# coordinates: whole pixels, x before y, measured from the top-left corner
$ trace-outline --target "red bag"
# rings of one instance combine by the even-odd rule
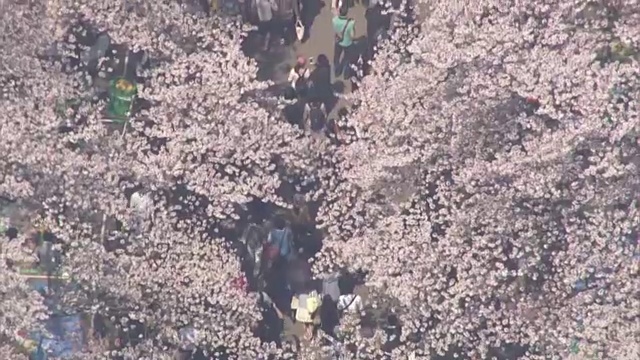
[[[272,260],[273,260],[278,257],[280,252],[278,247],[272,244],[265,244],[264,247],[264,253],[267,259]]]

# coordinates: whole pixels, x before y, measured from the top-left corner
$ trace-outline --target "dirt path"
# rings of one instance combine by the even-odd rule
[[[318,1],[321,7],[320,12],[314,19],[310,29],[310,34],[309,39],[305,42],[294,47],[295,54],[316,59],[321,55],[325,55],[332,65],[334,53],[334,36],[332,26],[332,21],[333,15],[331,9],[331,4],[330,0],[306,0],[309,1]],[[349,10],[349,17],[355,20],[356,28],[356,38],[366,35],[366,25],[365,12],[366,8],[363,5],[357,4]],[[351,85],[349,81],[344,81],[343,77],[334,78],[332,73],[332,81],[335,94],[347,94],[351,92]],[[339,98],[338,102],[329,115],[329,118],[334,118],[337,114],[339,110],[347,105],[344,99]]]
[[[332,0],[302,0],[308,3],[312,18],[308,39],[302,43],[297,43],[291,46],[286,46],[275,44],[268,53],[258,53],[254,50],[259,48],[260,39],[255,32],[251,32],[243,46],[248,56],[255,58],[259,65],[258,80],[271,80],[277,83],[282,83],[286,82],[289,70],[294,64],[298,55],[316,60],[322,55],[326,56],[332,65],[334,50],[334,36],[331,23],[333,16],[330,6]],[[336,116],[339,110],[347,105],[344,99],[340,98],[340,94],[347,94],[351,92],[351,84],[340,77],[336,79],[331,73],[331,79],[334,91],[339,98],[337,104],[333,107],[328,117],[332,118]],[[356,28],[356,38],[366,36],[365,6],[358,3],[349,10],[349,16],[355,20]]]
[[[312,10],[313,19],[309,30],[309,38],[302,43],[297,43],[289,47],[276,44],[266,53],[257,53],[250,50],[260,48],[260,38],[254,33],[250,33],[244,45],[247,55],[257,60],[259,68],[258,75],[259,80],[270,80],[276,83],[285,83],[290,69],[294,64],[298,55],[316,60],[322,55],[326,56],[333,69],[334,41],[332,22],[331,0],[304,0],[302,1],[315,2],[307,6]],[[346,107],[347,103],[339,94],[347,94],[351,92],[351,84],[341,77],[335,78],[331,70],[331,79],[335,94],[339,96],[338,103],[332,108],[329,118],[334,118],[340,109]],[[303,339],[304,327],[286,315],[284,321],[283,338],[288,342],[295,342],[294,338]],[[355,20],[356,28],[356,38],[366,35],[365,6],[357,4],[349,10],[349,17]],[[302,341],[302,346],[308,346],[307,341]]]

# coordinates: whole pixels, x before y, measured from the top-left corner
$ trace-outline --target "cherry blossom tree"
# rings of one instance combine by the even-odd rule
[[[384,355],[381,329],[357,331],[366,316],[347,316],[340,325],[344,343],[363,356],[428,358],[443,353],[465,358],[494,356],[518,347],[528,358],[563,357],[634,359],[638,357],[638,222],[638,60],[640,22],[637,0],[575,2],[547,0],[531,3],[509,0],[485,0],[478,2],[427,1],[420,5],[422,23],[395,27],[390,38],[381,42],[370,72],[350,99],[354,110],[341,121],[347,128],[338,145],[308,136],[281,119],[279,100],[262,98],[268,85],[255,81],[256,65],[242,54],[238,43],[245,30],[234,20],[189,13],[176,1],[6,1],[1,2],[0,94],[0,196],[37,204],[36,216],[57,239],[56,249],[64,253],[62,268],[72,279],[62,301],[69,309],[105,317],[128,340],[113,348],[126,358],[169,358],[182,343],[179,330],[192,327],[198,334],[197,345],[210,351],[225,349],[239,357],[253,359],[268,351],[284,358],[284,352],[261,344],[251,331],[259,318],[255,296],[234,288],[231,281],[241,275],[239,258],[220,234],[221,223],[241,219],[244,205],[256,199],[289,208],[293,202],[282,188],[305,189],[304,199],[322,203],[317,219],[327,236],[314,264],[319,273],[341,268],[367,272],[367,284],[377,295],[368,299],[368,314],[394,312],[404,327],[400,347]],[[32,293],[7,264],[24,254],[19,245],[30,235],[22,230],[16,240],[0,247],[0,286],[12,296],[1,298],[2,338],[34,325],[45,312],[38,294]],[[104,88],[109,79],[127,72],[127,62],[142,52],[152,65],[137,70],[139,103],[126,125],[105,124]],[[88,26],[109,37],[110,49],[121,52],[86,61],[94,51],[81,43]]]
[[[424,355],[458,352],[458,356],[486,355],[510,344],[522,345],[530,356],[567,355],[572,342],[583,357],[632,359],[637,356],[638,261],[631,256],[637,249],[638,208],[636,195],[638,187],[637,99],[639,94],[637,49],[639,44],[637,1],[587,2],[546,1],[534,4],[512,1],[486,1],[473,4],[431,1],[419,34],[400,31],[380,50],[372,66],[373,74],[365,78],[353,98],[356,108],[347,120],[356,129],[350,144],[338,151],[341,178],[330,188],[320,217],[329,234],[316,265],[320,271],[329,262],[369,272],[368,284],[400,300],[407,340],[403,352],[418,349]],[[398,48],[400,38],[412,40]]]
[[[212,232],[221,220],[238,218],[233,205],[245,203],[256,197],[283,203],[275,193],[287,176],[302,176],[327,145],[313,145],[294,127],[259,107],[247,94],[265,88],[254,80],[255,65],[240,53],[238,24],[220,19],[187,15],[175,2],[81,2],[52,1],[35,4],[15,3],[1,20],[10,26],[3,51],[24,42],[34,45],[21,49],[1,71],[4,87],[2,125],[2,195],[12,199],[28,199],[40,204],[42,220],[61,243],[55,246],[64,253],[63,269],[71,276],[73,286],[65,293],[64,304],[73,309],[101,315],[114,321],[142,324],[148,336],[131,342],[123,352],[136,359],[146,352],[170,354],[179,343],[175,331],[188,325],[200,331],[199,345],[210,350],[222,346],[234,353],[252,358],[263,350],[251,331],[257,320],[256,298],[231,289],[231,280],[240,275],[239,259]],[[71,30],[80,20],[108,33],[113,42],[125,44],[125,51],[143,50],[159,61],[147,74],[138,96],[152,105],[138,112],[124,128],[103,124],[105,103],[94,92],[101,79],[115,75],[115,69],[102,64],[97,78],[90,77],[77,55],[84,50]],[[130,207],[125,190],[136,186],[157,197],[144,216]],[[207,197],[209,219],[180,218],[177,207],[192,210],[202,205],[195,198]],[[163,194],[176,192],[179,187],[189,192],[182,205],[167,201]],[[43,59],[42,53],[55,41],[61,61]],[[75,107],[56,108],[57,103],[71,98],[80,100]],[[41,34],[47,34],[34,43],[29,42]],[[164,143],[158,150],[153,141]],[[126,323],[119,328],[130,332]]]
[[[176,221],[165,211],[158,211],[152,225],[121,231],[108,231],[103,240],[89,228],[87,232],[65,232],[64,227],[77,227],[70,224],[52,225],[52,232],[76,236],[62,241],[70,246],[65,253],[64,269],[74,278],[75,287],[66,293],[65,304],[74,309],[85,309],[111,316],[118,320],[124,332],[134,332],[133,323],[141,325],[147,333],[161,335],[165,338],[166,344],[156,343],[155,351],[163,352],[161,345],[179,344],[176,331],[187,326],[195,327],[201,335],[200,344],[209,348],[222,346],[239,351],[260,349],[259,340],[252,337],[251,328],[259,318],[255,309],[255,299],[232,287],[232,281],[240,272],[238,260],[220,244],[220,240],[205,239],[205,230],[183,224],[173,225]],[[169,347],[163,351],[170,353],[174,350]],[[145,232],[135,232],[143,228]]]
[[[0,339],[4,345],[0,350],[0,355],[12,350],[4,347],[22,341],[22,333],[38,327],[38,321],[46,318],[47,314],[47,310],[40,294],[32,290],[23,277],[18,274],[15,268],[9,267],[9,263],[7,260],[13,261],[24,256],[21,250],[11,245],[3,244],[0,247],[0,269],[3,273],[0,277],[0,294],[2,297],[0,304]],[[11,358],[19,355],[14,353]]]

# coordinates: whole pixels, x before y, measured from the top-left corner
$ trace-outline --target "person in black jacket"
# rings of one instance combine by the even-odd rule
[[[276,0],[277,9],[275,10],[274,23],[274,28],[277,28],[280,32],[284,45],[290,46],[295,41],[296,37],[295,28],[296,21],[301,18],[300,15],[300,7],[299,0]]]
[[[284,315],[265,291],[259,291],[259,303],[262,314],[262,318],[259,322],[256,329],[256,335],[264,342],[274,342],[279,348],[281,345],[281,336],[283,329],[283,323]]]

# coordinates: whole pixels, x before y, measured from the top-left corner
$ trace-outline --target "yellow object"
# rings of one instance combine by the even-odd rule
[[[320,304],[320,299],[314,294],[313,296],[308,299],[307,300],[307,310],[309,313],[313,313],[319,308]]]
[[[300,308],[299,304],[299,300],[298,296],[293,296],[291,303],[291,309],[296,310],[296,314],[295,317],[297,321],[304,323],[313,323],[312,315],[316,312],[320,305],[320,299],[317,293],[315,291],[307,295],[309,296],[306,301],[306,308]]]
[[[133,90],[133,84],[128,81],[124,79],[120,79],[116,81],[116,87],[117,89],[122,91],[129,92]]]
[[[298,309],[296,312],[296,321],[304,323],[313,323],[313,320],[310,313],[305,309]]]

